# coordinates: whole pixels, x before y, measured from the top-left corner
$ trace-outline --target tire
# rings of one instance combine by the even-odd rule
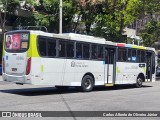
[[[143,78],[139,76],[138,75],[135,86],[138,88],[142,87],[143,82]]]
[[[55,86],[56,89],[61,90],[66,90],[70,87],[66,86]]]
[[[81,85],[81,90],[84,92],[88,92],[92,91],[94,84],[93,78],[89,75],[85,75],[82,80]]]

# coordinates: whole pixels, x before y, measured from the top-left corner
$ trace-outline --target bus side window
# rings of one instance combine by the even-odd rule
[[[141,56],[140,61],[142,63],[146,62],[145,61],[145,51],[141,51],[140,56]]]
[[[91,56],[92,54],[92,59],[97,59],[97,45],[92,45],[92,53]]]
[[[131,56],[132,58],[132,50],[130,49],[128,49],[128,59],[127,59],[130,63],[132,61]]]
[[[125,48],[118,48],[118,61],[123,62],[127,61],[126,54],[127,52]]]
[[[82,43],[77,43],[76,46],[76,58],[82,58]]]
[[[40,56],[42,56],[42,57],[47,55],[46,47],[47,49],[46,45],[47,46],[46,42],[47,42],[45,38],[43,38],[39,37],[38,40],[38,48]]]
[[[136,62],[137,61],[136,58],[137,60],[136,54],[136,50],[134,49],[132,49],[132,62]]]
[[[122,49],[120,48],[118,48],[118,61],[123,61],[122,58]]]
[[[140,62],[140,50],[137,50],[137,62]]]
[[[66,47],[65,43],[67,42],[63,41],[60,40],[59,43],[59,57],[66,57]]]
[[[89,51],[90,45],[86,43],[87,44],[83,44],[83,58],[85,59],[89,59]]]
[[[52,39],[48,39],[47,42],[48,40],[48,56],[53,57],[57,56],[56,55],[56,40]]]
[[[103,58],[103,46],[98,46],[98,60],[102,60]]]
[[[74,57],[74,42],[67,42],[67,57],[72,58]]]

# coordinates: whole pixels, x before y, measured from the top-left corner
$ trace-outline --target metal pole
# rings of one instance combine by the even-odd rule
[[[134,37],[132,40],[132,44],[134,45]]]
[[[62,0],[60,0],[60,4],[59,9],[60,7],[59,20],[59,34],[62,34]]]

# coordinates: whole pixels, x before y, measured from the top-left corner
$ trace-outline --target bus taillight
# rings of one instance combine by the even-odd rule
[[[2,62],[3,73],[5,73],[5,62],[3,57]]]
[[[30,72],[31,66],[31,58],[29,58],[27,62],[26,70],[26,74],[27,76]]]

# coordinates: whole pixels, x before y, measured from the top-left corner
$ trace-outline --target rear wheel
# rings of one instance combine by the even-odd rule
[[[137,88],[143,87],[142,86],[143,82],[143,78],[140,76],[138,76],[137,79],[136,84],[135,84]]]
[[[85,75],[82,80],[81,84],[81,88],[83,92],[88,92],[92,91],[94,84],[93,78],[89,75]]]

